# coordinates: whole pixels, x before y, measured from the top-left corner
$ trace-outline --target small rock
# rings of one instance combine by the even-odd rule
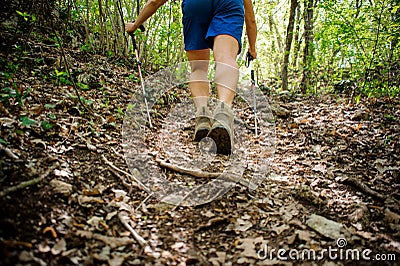
[[[57,194],[61,194],[65,196],[69,196],[72,192],[73,189],[71,184],[69,184],[65,182],[58,180],[54,179],[50,181],[50,184],[53,188],[55,193]]]
[[[369,119],[369,110],[367,109],[363,109],[359,110],[354,114],[351,116],[351,120],[356,121],[365,121]]]
[[[306,222],[307,225],[322,235],[329,238],[333,239],[337,239],[341,237],[343,237],[344,230],[345,230],[343,225],[334,221],[328,219],[324,217],[318,215],[312,214],[308,220]]]
[[[271,109],[275,116],[276,115],[278,117],[286,118],[287,117],[290,115],[290,111],[284,108],[279,105],[271,105]]]

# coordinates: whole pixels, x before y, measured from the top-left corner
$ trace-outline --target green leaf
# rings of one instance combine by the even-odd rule
[[[58,77],[63,76],[67,76],[67,72],[61,71],[57,71],[59,70],[55,69],[56,76]]]
[[[24,126],[27,126],[32,125],[36,123],[36,121],[29,118],[25,116],[21,116],[23,117],[20,117],[20,120]]]
[[[48,130],[54,127],[53,126],[53,125],[47,121],[43,121],[42,120],[41,125],[44,130]]]
[[[8,142],[4,140],[4,139],[0,137],[0,143],[3,144],[8,144]]]
[[[360,103],[361,95],[362,94],[360,94],[356,96],[355,99],[356,105],[358,105]]]
[[[87,84],[83,84],[85,83],[78,82],[77,85],[81,90],[90,90],[89,85]]]
[[[47,109],[52,109],[56,107],[56,105],[54,104],[46,104],[43,106]]]

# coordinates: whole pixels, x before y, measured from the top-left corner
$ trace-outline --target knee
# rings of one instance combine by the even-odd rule
[[[206,60],[202,61],[202,60],[200,61],[193,61],[189,64],[191,64],[191,71],[193,74],[202,75],[207,75],[209,62]]]

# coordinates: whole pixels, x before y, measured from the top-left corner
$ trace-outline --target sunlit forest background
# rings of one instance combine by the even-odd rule
[[[330,90],[348,93],[355,97],[368,96],[392,96],[400,93],[400,54],[399,50],[400,22],[400,4],[395,0],[306,0],[274,1],[260,0],[254,2],[258,28],[258,44],[257,77],[259,83],[267,89],[297,91],[305,93],[315,93]],[[124,31],[124,23],[135,19],[138,10],[146,3],[142,0],[134,1],[118,0],[114,1],[70,0],[49,1],[5,0],[1,6],[1,21],[3,29],[23,35],[28,39],[33,35],[42,42],[55,45],[63,45],[89,53],[103,54],[111,58],[131,58],[130,41]],[[136,33],[140,48],[141,60],[146,70],[150,72],[185,60],[182,32],[180,1],[168,1],[145,25],[146,31]],[[11,48],[22,53],[27,51],[26,44],[22,43]],[[246,39],[244,35],[244,47],[238,61],[243,65],[246,49]]]

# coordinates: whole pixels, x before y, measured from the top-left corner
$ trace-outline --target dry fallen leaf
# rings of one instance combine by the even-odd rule
[[[104,201],[100,198],[96,197],[92,197],[81,195],[80,196],[79,194],[78,199],[79,204],[84,205],[82,204],[95,203],[104,203]]]
[[[57,255],[64,251],[66,251],[66,242],[64,238],[61,238],[53,247],[51,250],[51,252],[53,255]]]
[[[72,185],[60,180],[58,180],[54,179],[50,181],[50,185],[51,185],[55,193],[60,194],[66,196],[70,195],[72,193],[73,189]]]
[[[274,226],[270,229],[274,231],[275,231],[277,235],[280,235],[281,234],[286,230],[290,228],[290,226],[286,224],[283,224],[279,226]]]
[[[352,213],[348,215],[349,220],[354,223],[357,222],[363,218],[368,216],[368,208],[364,205],[358,208]]]
[[[396,213],[391,211],[387,208],[386,207],[384,214],[385,214],[385,218],[384,219],[390,223],[399,224],[400,222],[400,215]]]
[[[38,248],[39,252],[46,253],[50,251],[51,249],[49,245],[45,242],[40,243],[38,244]]]
[[[246,231],[254,225],[249,221],[247,220],[243,220],[239,218],[238,218],[236,221],[234,228],[235,231],[243,232]]]
[[[186,253],[189,249],[185,242],[178,242],[174,243],[171,247],[173,249],[181,253]]]
[[[54,171],[54,175],[57,176],[64,177],[68,177],[72,176],[71,172],[67,170],[63,169],[61,170],[55,169]]]
[[[295,233],[298,236],[299,240],[306,241],[306,242],[310,242],[311,238],[311,236],[310,231],[302,230],[296,230]]]

